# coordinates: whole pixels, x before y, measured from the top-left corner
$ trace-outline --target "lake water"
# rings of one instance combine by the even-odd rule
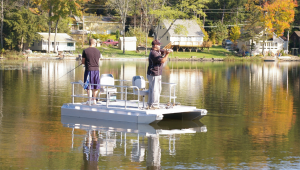
[[[176,102],[208,110],[208,115],[196,122],[165,122],[156,126],[146,126],[145,133],[135,133],[134,126],[130,128],[122,128],[122,124],[111,123],[106,121],[85,120],[80,124],[72,124],[72,118],[62,118],[60,108],[63,103],[71,102],[71,87],[70,82],[82,80],[84,70],[81,66],[67,74],[66,73],[78,65],[78,61],[19,61],[5,60],[0,62],[0,169],[170,169],[300,169],[300,113],[299,109],[300,83],[300,62],[238,63],[214,62],[169,62],[163,71],[163,81],[177,83],[176,92],[177,97]],[[146,62],[118,61],[101,61],[101,73],[111,73],[117,79],[131,80],[132,76],[139,75],[146,77]],[[162,99],[163,103],[169,99]]]

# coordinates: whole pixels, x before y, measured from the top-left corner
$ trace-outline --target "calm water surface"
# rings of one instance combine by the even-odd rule
[[[300,115],[299,111],[300,79],[300,63],[296,62],[265,63],[185,62],[169,62],[163,73],[163,81],[177,83],[176,93],[178,102],[184,105],[189,105],[207,109],[209,114],[197,122],[166,122],[153,126],[147,125],[143,133],[135,132],[136,126],[127,126],[106,121],[82,120],[75,120],[61,116],[60,108],[63,104],[71,101],[71,89],[70,82],[82,80],[84,68],[80,67],[66,75],[66,73],[78,65],[78,61],[14,61],[6,60],[0,62],[0,169],[170,169],[300,169]],[[146,77],[146,62],[119,61],[102,61],[101,66],[101,73],[112,73],[116,79],[130,80],[135,75],[140,75]],[[75,125],[75,121],[83,121]],[[168,90],[162,93],[168,94]],[[161,101],[166,102],[168,98]]]

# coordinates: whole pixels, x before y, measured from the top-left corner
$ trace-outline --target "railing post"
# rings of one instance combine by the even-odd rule
[[[125,110],[127,107],[127,87],[125,87]]]
[[[91,101],[92,103],[91,98],[91,84],[89,84],[89,88],[88,99],[89,103],[88,101],[89,105],[90,107],[91,105]]]
[[[170,83],[169,88],[169,101],[171,104],[171,99],[172,93],[171,95],[172,85]]]
[[[139,103],[140,99],[139,101],[140,93],[139,88],[138,90],[138,109],[139,107]],[[144,107],[144,102],[143,105]]]
[[[176,88],[175,89],[176,85],[172,85],[174,86],[174,97],[173,95],[174,99],[174,103],[175,105],[175,100],[176,96],[175,92]]]
[[[74,104],[74,84],[72,82],[72,104]]]
[[[106,86],[106,108],[108,108],[109,98],[108,86]]]

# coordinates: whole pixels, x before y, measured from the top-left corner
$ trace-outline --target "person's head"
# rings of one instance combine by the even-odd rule
[[[89,39],[89,46],[95,46],[96,44],[96,40],[94,39]]]
[[[159,40],[153,40],[152,43],[152,48],[156,50],[159,50],[160,48],[161,43],[160,42]]]

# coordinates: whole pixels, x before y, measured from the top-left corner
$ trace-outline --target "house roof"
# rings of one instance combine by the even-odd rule
[[[84,35],[88,34],[88,31],[84,30],[71,30],[71,34],[81,34],[79,35],[86,34]]]
[[[72,37],[65,33],[57,33],[56,38],[56,42],[75,42],[75,41]],[[46,41],[48,41],[49,33],[45,33],[39,32],[37,33],[41,35],[43,40]],[[55,33],[51,33],[50,36],[50,42],[54,42],[54,39]]]
[[[118,19],[113,17],[107,16],[83,16],[85,22],[103,22],[103,23],[107,22],[114,23],[120,23]],[[74,16],[73,16],[77,23],[82,23],[82,17]]]
[[[287,41],[287,38],[285,36],[281,36],[279,37],[285,41]]]
[[[295,34],[299,37],[300,37],[300,31],[294,31]]]
[[[199,36],[204,37],[204,35],[200,27],[195,20],[189,20],[177,19],[174,23],[170,30],[169,31],[170,36]],[[187,35],[181,34],[176,34],[174,30],[175,30],[176,26],[177,25],[182,25],[186,26],[188,33]],[[163,23],[165,25],[166,29],[168,29],[172,21],[166,20],[164,20]]]

